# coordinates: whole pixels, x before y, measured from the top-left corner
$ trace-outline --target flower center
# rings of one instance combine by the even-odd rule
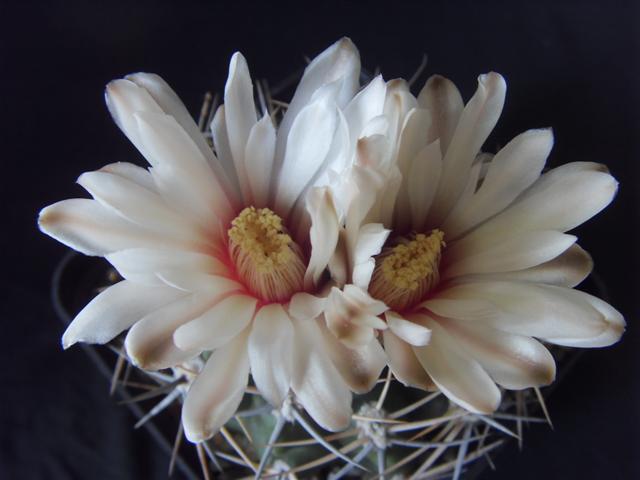
[[[249,290],[267,302],[286,301],[295,293],[302,290],[305,270],[305,263],[301,248],[295,243],[287,232],[280,217],[268,208],[257,209],[252,206],[244,209],[231,223],[231,227],[228,231],[230,257],[234,263],[238,274]]]
[[[426,294],[439,283],[439,267],[442,249],[445,245],[443,232],[437,229],[428,234],[415,234],[408,238],[400,237],[394,247],[385,247],[381,253],[376,257],[376,264],[368,292],[375,298],[382,301],[393,310],[400,311],[412,307],[424,298]]]

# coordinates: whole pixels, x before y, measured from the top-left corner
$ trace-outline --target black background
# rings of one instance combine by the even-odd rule
[[[497,458],[498,470],[485,478],[639,478],[638,446],[640,391],[638,305],[638,199],[640,52],[639,9],[634,2],[509,2],[349,2],[282,5],[262,2],[8,2],[0,2],[0,141],[2,198],[0,336],[0,479],[81,478],[112,479],[165,478],[167,458],[152,449],[145,432],[133,433],[130,414],[108,397],[106,384],[78,347],[62,353],[59,340],[64,328],[54,314],[49,296],[52,271],[67,249],[36,231],[38,209],[58,200],[84,194],[73,182],[79,174],[118,160],[142,161],[111,120],[102,101],[103,86],[110,80],[138,70],[161,73],[196,115],[205,90],[222,90],[231,53],[242,50],[255,77],[277,81],[304,64],[303,55],[314,55],[345,34],[360,47],[363,65],[371,70],[379,65],[386,79],[411,76],[424,52],[430,56],[426,74],[440,73],[453,79],[467,100],[474,91],[477,74],[494,69],[505,76],[509,87],[504,115],[486,146],[491,151],[527,128],[553,126],[556,137],[552,165],[578,160],[605,162],[622,185],[614,204],[578,231],[582,245],[594,255],[597,270],[610,290],[611,303],[624,313],[630,325],[621,343],[608,349],[589,351],[553,395],[549,404],[556,431],[540,426],[528,429],[522,454],[513,445]]]

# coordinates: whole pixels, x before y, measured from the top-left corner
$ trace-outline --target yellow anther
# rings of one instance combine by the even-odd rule
[[[442,250],[445,245],[443,232],[439,230],[434,230],[429,234],[416,234],[408,238],[400,238],[395,246],[385,248],[376,259],[376,266],[370,284],[369,291],[372,296],[384,302],[391,308],[397,311],[402,311],[415,305],[432,289],[436,286],[439,280],[439,267]]]
[[[228,232],[230,254],[240,277],[251,291],[266,301],[279,301],[288,299],[294,292],[302,290],[305,267],[301,250],[286,231],[281,218],[268,208],[247,207],[232,221],[232,225]]]

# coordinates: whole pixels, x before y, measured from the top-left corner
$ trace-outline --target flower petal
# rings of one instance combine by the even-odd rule
[[[176,329],[173,338],[175,345],[182,350],[193,350],[197,351],[212,350],[223,346],[245,329],[253,319],[257,303],[255,298],[243,295],[238,295],[232,291],[219,294],[216,303],[209,309]]]
[[[352,284],[366,291],[375,268],[375,261],[374,256],[380,253],[391,231],[384,228],[382,224],[374,223],[362,226],[358,232],[357,239],[351,255],[353,263],[352,278]]]
[[[357,141],[362,135],[364,128],[374,119],[383,114],[386,94],[386,85],[380,74],[372,80],[359,92],[355,96],[344,109],[344,113],[349,129],[350,142],[353,149]]]
[[[294,353],[292,383],[292,388],[300,402],[311,417],[323,428],[330,431],[338,431],[348,427],[351,417],[351,393],[347,385],[336,368],[333,364],[323,343],[318,341],[322,334],[315,320],[303,320],[291,319],[294,327]]]
[[[196,443],[206,440],[216,434],[223,425],[235,414],[242,399],[248,382],[249,366],[249,361],[247,353],[248,328],[244,333],[239,335],[232,341],[224,347],[214,351],[204,367],[191,386],[187,394],[182,410],[182,423],[184,427],[186,436],[191,442]]]
[[[325,187],[320,188],[312,188],[306,198],[306,207],[311,219],[311,227],[309,231],[309,236],[311,244],[311,254],[305,274],[305,285],[309,287],[317,285],[321,275],[325,270],[336,248],[338,241],[340,225],[330,190]]]
[[[481,147],[497,122],[503,108],[506,91],[506,84],[502,76],[496,73],[492,72],[478,77],[478,89],[463,111],[443,160],[443,169],[440,183],[433,206],[432,215],[434,224],[441,224],[451,210],[465,186],[472,163],[479,152]]]
[[[232,190],[236,192],[240,192],[240,187],[238,178],[235,167],[228,136],[226,120],[225,108],[224,104],[218,107],[211,123],[210,128],[212,135],[215,152],[225,173]]]
[[[449,239],[453,240],[461,234],[504,209],[539,177],[553,144],[553,135],[550,129],[530,130],[516,137],[497,153],[489,164],[488,172],[477,192],[465,203],[458,203],[443,225],[442,230],[446,232]]]
[[[125,339],[125,347],[128,357],[134,365],[147,370],[158,370],[175,366],[193,357],[200,352],[192,350],[187,351],[179,349],[174,343],[173,338],[174,331],[183,324],[200,315],[210,307],[216,300],[209,295],[203,294],[191,294],[184,297],[150,313],[135,324],[129,331]]]
[[[173,238],[159,236],[151,230],[132,223],[113,212],[108,210],[96,201],[87,199],[70,199],[58,202],[43,209],[40,213],[38,220],[39,227],[43,232],[75,250],[87,255],[100,256],[123,249],[153,246],[164,248],[176,247],[191,250],[197,250],[202,247],[195,244],[186,245]]]
[[[500,402],[501,396],[500,391],[487,373],[478,362],[466,354],[446,332],[443,328],[434,321],[429,321],[428,325],[432,331],[431,343],[423,347],[414,347],[415,354],[434,382],[447,397],[464,408],[474,413],[489,414],[496,410]]]
[[[252,202],[249,180],[249,172],[245,160],[245,150],[251,131],[257,120],[252,84],[247,63],[243,55],[237,52],[231,58],[228,78],[226,83],[224,96],[226,129],[237,175],[245,203]]]
[[[548,385],[554,381],[556,371],[554,358],[545,347],[537,341],[529,337],[507,333],[490,327],[472,322],[459,321],[439,318],[437,321],[466,353],[479,362],[482,366],[498,384],[508,389],[521,389]]]
[[[324,310],[326,302],[326,298],[324,297],[311,295],[305,292],[300,292],[293,295],[289,304],[289,313],[295,318],[302,320],[309,320],[317,318]]]
[[[407,386],[411,386],[425,390],[432,390],[436,388],[432,379],[418,360],[411,345],[407,343],[394,334],[392,330],[388,329],[383,332],[384,349],[387,355],[389,366],[394,376],[402,383]]]
[[[248,346],[252,377],[261,394],[273,405],[277,407],[281,406],[289,390],[293,367],[293,327],[288,315],[280,304],[274,303],[260,308],[255,317],[249,338]]]
[[[427,81],[417,98],[418,104],[432,113],[432,122],[428,133],[429,143],[439,138],[442,155],[446,153],[454,133],[464,106],[462,98],[456,86],[449,80],[439,75],[433,75]]]
[[[145,168],[126,162],[116,162],[102,167],[99,171],[116,175],[135,183],[144,188],[152,192],[157,192],[157,188],[149,171]]]
[[[288,147],[287,142],[293,125],[300,112],[308,105],[316,91],[323,86],[336,81],[340,81],[341,87],[338,91],[338,96],[335,101],[339,107],[343,107],[350,101],[357,91],[359,86],[360,60],[357,49],[350,39],[342,38],[313,59],[306,68],[297,88],[278,129],[278,135],[276,151],[276,167],[279,168],[285,156],[285,151]]]
[[[407,184],[407,189],[411,215],[411,225],[413,230],[418,231],[422,231],[425,225],[426,219],[437,190],[442,168],[442,160],[439,142],[438,139],[423,148],[412,161]]]
[[[484,246],[477,250],[469,248],[463,250],[453,245],[445,254],[443,273],[442,279],[454,278],[462,275],[514,271],[532,267],[551,260],[560,255],[575,243],[577,237],[554,231],[531,231],[533,232],[516,233],[508,237],[503,241],[499,240],[489,247]]]
[[[123,331],[148,314],[182,297],[184,293],[169,287],[149,287],[137,284],[127,280],[123,280],[105,289],[81,310],[67,328],[62,338],[63,348],[68,348],[78,342],[103,344],[110,341]]]
[[[276,133],[271,117],[265,114],[262,119],[256,123],[251,130],[247,141],[244,158],[247,173],[249,186],[253,197],[253,205],[257,208],[266,207],[269,197],[269,193],[275,149]]]
[[[391,330],[401,339],[413,346],[423,346],[429,343],[431,336],[431,331],[426,327],[420,324],[420,322],[414,321],[412,316],[406,319],[394,312],[388,311],[385,313],[385,317],[390,330]]]
[[[371,390],[375,385],[379,377],[382,370],[386,365],[387,361],[384,351],[377,339],[373,338],[369,343],[355,348],[351,348],[346,346],[341,342],[328,330],[321,320],[318,324],[322,330],[325,347],[328,351],[333,363],[349,386],[351,390],[357,393],[365,393]]]

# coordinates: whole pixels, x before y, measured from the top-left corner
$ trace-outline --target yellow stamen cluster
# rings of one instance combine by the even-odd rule
[[[241,279],[251,291],[266,301],[278,301],[287,300],[294,293],[302,290],[305,268],[302,251],[286,231],[281,218],[268,208],[247,207],[232,221],[232,225],[228,232],[230,256]]]
[[[426,294],[436,286],[439,281],[439,267],[442,250],[445,245],[443,232],[439,230],[434,230],[429,234],[416,234],[409,238],[401,238],[395,246],[385,248],[376,259],[376,266],[370,284],[369,291],[372,296],[384,302],[393,310],[401,311],[413,306],[423,299]]]

